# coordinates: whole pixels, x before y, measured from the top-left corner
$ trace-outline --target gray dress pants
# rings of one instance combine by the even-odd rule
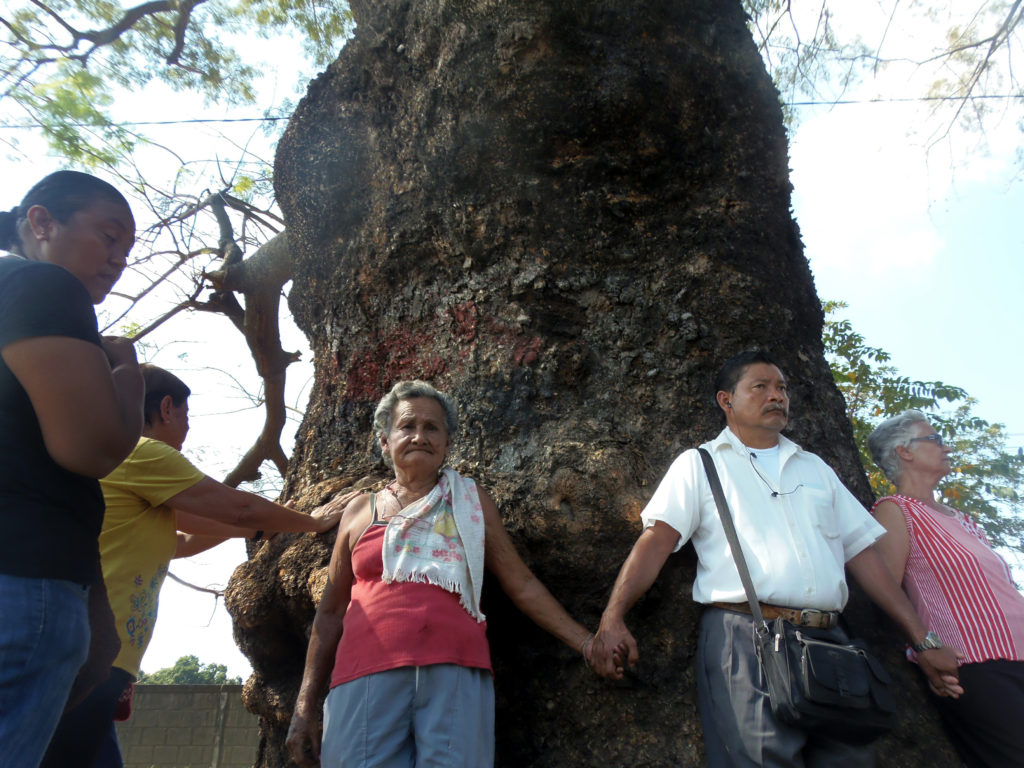
[[[754,648],[754,624],[751,616],[709,607],[701,619],[696,670],[708,768],[871,768],[874,764],[874,753],[872,747],[854,746],[811,734],[776,721],[772,714],[766,685]],[[837,636],[846,639],[841,629],[836,629]]]

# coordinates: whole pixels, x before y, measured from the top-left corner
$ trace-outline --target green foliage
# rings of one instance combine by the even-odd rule
[[[150,674],[141,671],[138,681],[139,685],[165,685],[206,684],[210,685],[241,684],[243,680],[239,677],[228,678],[226,665],[219,664],[202,664],[195,655],[187,655],[178,659],[172,667],[164,668]]]
[[[926,413],[935,429],[953,446],[953,472],[938,486],[942,501],[976,517],[994,543],[1017,547],[1024,539],[1024,518],[1021,507],[1024,496],[1024,454],[1007,450],[1007,436],[1003,425],[990,423],[972,414],[976,401],[961,388],[938,381],[916,381],[900,375],[884,350],[866,345],[862,336],[854,331],[849,321],[836,316],[846,305],[841,302],[824,302],[826,317],[823,341],[834,379],[845,399],[856,442],[873,491],[879,496],[893,492],[894,488],[872,461],[867,446],[867,437],[879,423],[908,409],[919,409]]]
[[[306,0],[157,0],[130,7],[106,0],[11,0],[0,9],[0,102],[7,113],[21,115],[15,122],[40,128],[55,152],[78,164],[113,166],[129,156],[141,137],[115,124],[110,112],[114,94],[123,89],[134,93],[153,81],[204,95],[209,103],[237,105],[255,102],[255,83],[264,70],[245,35],[285,35],[302,40],[306,55],[318,67],[332,60],[354,24],[346,4]]]

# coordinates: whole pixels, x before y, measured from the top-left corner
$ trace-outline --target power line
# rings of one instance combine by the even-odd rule
[[[115,128],[133,126],[170,126],[175,125],[198,124],[248,123],[257,122],[273,122],[291,119],[288,117],[281,116],[277,117],[215,118],[203,118],[179,120],[145,121],[127,121],[115,123],[62,123],[61,126],[77,128]],[[39,123],[0,123],[0,128],[21,129],[32,129],[45,127]]]
[[[889,103],[934,102],[940,101],[983,100],[997,100],[1024,99],[1024,93],[1020,94],[989,94],[966,97],[944,96],[935,96],[892,98],[855,99],[828,101],[785,102],[783,106],[820,106],[855,105]]]
[[[110,128],[154,126],[167,126],[197,124],[219,124],[265,122],[274,122],[291,119],[284,116],[225,118],[202,118],[177,120],[129,121],[96,124],[92,123],[62,123],[64,127],[81,128]],[[913,103],[947,101],[959,101],[959,97],[942,96],[920,97],[859,99],[843,99],[837,100],[784,102],[782,106],[793,107],[860,105],[894,103]],[[991,94],[968,97],[972,100],[1003,100],[1024,99],[1024,94]],[[45,127],[39,123],[0,123],[0,129],[35,129]]]

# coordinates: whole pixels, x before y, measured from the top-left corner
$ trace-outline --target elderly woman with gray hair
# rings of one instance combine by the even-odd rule
[[[1024,710],[1024,599],[1013,583],[1009,566],[992,548],[978,525],[963,513],[936,500],[937,483],[951,471],[950,448],[919,410],[909,410],[882,423],[867,439],[873,459],[895,485],[898,493],[878,500],[872,511],[888,533],[875,544],[896,580],[900,582],[924,623],[932,628],[923,644],[907,651],[909,660],[915,661],[914,651],[946,644],[960,651],[959,681],[950,679],[942,691],[931,686],[951,740],[967,766],[1024,766],[1024,730],[1021,726],[1021,714]]]
[[[481,597],[484,567],[491,571],[516,606],[528,617],[589,660],[591,634],[573,619],[520,559],[487,492],[445,465],[452,437],[457,428],[457,413],[450,399],[423,381],[402,381],[383,398],[375,411],[374,432],[386,462],[394,468],[395,477],[381,492],[362,495],[350,501],[342,517],[329,568],[328,581],[314,619],[303,677],[286,743],[294,761],[302,766],[424,766],[482,768],[492,765],[494,708],[491,664]],[[329,677],[331,687],[325,703],[321,742],[317,710]]]

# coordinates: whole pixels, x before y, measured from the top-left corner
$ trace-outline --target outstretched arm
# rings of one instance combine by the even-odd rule
[[[894,580],[883,559],[872,545],[845,563],[847,568],[868,595],[898,626],[912,645],[922,642],[928,630],[921,621],[906,595]],[[957,659],[962,656],[956,649],[945,647],[917,653],[917,659],[922,671],[926,676],[933,692],[940,696],[959,697],[963,690],[959,683]]]
[[[503,590],[520,610],[541,627],[575,650],[587,654],[590,648],[585,648],[590,635],[587,629],[573,619],[563,607],[521,559],[505,529],[494,501],[485,490],[477,486],[485,521],[485,565],[497,578]]]
[[[276,503],[255,494],[231,488],[209,477],[204,477],[201,481],[174,496],[166,502],[166,506],[191,518],[205,518],[220,524],[243,530],[242,534],[259,529],[276,532],[325,532],[338,523],[345,506],[352,494],[330,502],[315,511],[321,514],[306,514]]]
[[[241,527],[220,522],[213,518],[192,514],[178,510],[176,514],[178,531],[175,558],[189,557],[207,550],[230,538],[253,538],[258,532],[262,534],[262,540],[269,540],[280,531],[250,527]],[[357,490],[331,500],[312,511],[308,517],[321,520],[323,525],[333,525],[340,517],[349,501],[362,493]]]
[[[596,673],[606,678],[621,679],[624,671],[621,663],[635,664],[639,657],[637,643],[625,625],[624,618],[627,612],[655,581],[668,557],[674,550],[681,534],[664,522],[658,521],[642,532],[622,567],[618,575],[594,641],[591,665]]]

